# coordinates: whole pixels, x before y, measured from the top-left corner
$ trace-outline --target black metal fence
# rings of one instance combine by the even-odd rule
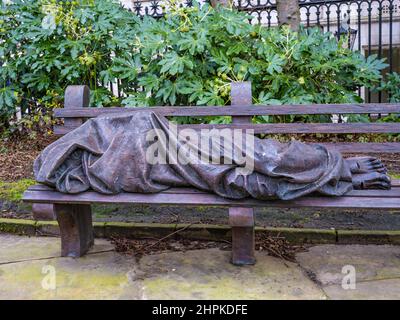
[[[301,20],[306,27],[319,26],[324,30],[332,32],[338,35],[345,33],[351,35],[349,45],[355,50],[362,52],[366,56],[377,54],[380,58],[385,58],[389,66],[382,72],[385,74],[393,71],[400,72],[400,0],[362,0],[354,1],[332,0],[299,0]],[[239,10],[248,12],[252,16],[251,23],[261,23],[269,27],[277,25],[278,20],[275,0],[234,0],[235,7]],[[164,12],[164,1],[134,1],[131,9],[139,15],[150,15],[154,17],[161,17]],[[388,99],[385,93],[373,93],[361,88],[358,93],[367,102],[384,102]],[[183,0],[181,6],[192,6],[193,0]]]

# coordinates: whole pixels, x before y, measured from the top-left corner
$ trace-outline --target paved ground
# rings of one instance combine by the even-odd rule
[[[326,245],[313,247],[307,252],[297,254],[298,264],[285,262],[261,252],[257,253],[257,265],[247,267],[234,267],[229,262],[230,252],[213,249],[158,254],[144,257],[138,261],[131,257],[121,255],[113,251],[113,247],[105,240],[97,239],[95,247],[88,256],[79,259],[59,258],[59,239],[55,238],[35,237],[31,238],[0,234],[0,299],[400,299],[400,246],[363,246],[359,245],[345,246]]]

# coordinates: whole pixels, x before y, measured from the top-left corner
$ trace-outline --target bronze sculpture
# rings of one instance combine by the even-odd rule
[[[295,141],[283,143],[270,139],[255,139],[250,147],[245,143],[251,135],[243,135],[241,143],[233,139],[236,148],[229,149],[230,159],[216,163],[206,159],[216,155],[207,154],[200,162],[189,161],[196,155],[202,153],[202,146],[194,143],[177,140],[166,118],[149,111],[139,111],[93,118],[47,147],[35,161],[34,172],[37,181],[55,188],[63,193],[78,193],[91,189],[104,194],[114,194],[122,192],[132,192],[153,193],[162,191],[172,187],[191,187],[214,193],[226,198],[237,199],[249,197],[267,200],[273,198],[289,200],[315,192],[327,195],[340,196],[353,189],[375,188],[390,189],[390,179],[387,175],[385,166],[377,158],[365,157],[344,159],[339,152],[317,145],[310,145]],[[152,163],[148,161],[148,152],[157,141],[158,153],[162,150],[167,161],[163,163]],[[238,170],[246,165],[239,161],[244,150],[252,161],[252,170],[246,174]],[[217,159],[226,160],[226,146],[217,143]],[[162,135],[163,139],[148,140],[148,132],[155,132]],[[173,140],[177,149],[173,152],[166,146]],[[206,136],[200,134],[200,138],[211,144],[212,136]],[[182,161],[177,161],[175,152],[179,153]]]

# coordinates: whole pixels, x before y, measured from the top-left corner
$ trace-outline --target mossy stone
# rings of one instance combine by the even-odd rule
[[[0,218],[0,232],[7,233],[11,233],[21,235],[35,235],[36,231],[36,222],[32,220],[14,219],[10,219]]]

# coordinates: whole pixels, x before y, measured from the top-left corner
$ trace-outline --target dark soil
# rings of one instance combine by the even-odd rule
[[[197,241],[185,239],[179,239],[178,231],[161,239],[138,239],[116,238],[112,238],[112,242],[114,245],[117,252],[135,256],[139,258],[145,255],[155,254],[164,252],[177,251],[183,251],[203,249],[214,248],[218,248],[222,250],[231,250],[231,242]],[[266,251],[270,255],[288,261],[295,262],[295,254],[306,250],[306,246],[299,246],[291,245],[283,237],[275,236],[271,236],[265,233],[258,233],[256,236],[256,250],[261,251]]]
[[[154,239],[135,239],[117,238],[113,238],[112,241],[115,247],[116,251],[122,253],[135,256],[139,258],[145,255],[155,254],[164,252],[175,251],[183,251],[203,249],[214,248],[219,248],[223,250],[229,250],[231,247],[230,243],[219,242],[209,241],[197,241],[185,239],[178,240],[172,239],[161,241]]]
[[[40,152],[48,145],[57,139],[57,137],[50,135],[39,135],[35,138],[15,139],[8,141],[0,141],[0,181],[12,182],[24,178],[33,178],[33,162]]]
[[[33,220],[33,215],[30,211],[29,213],[25,212],[18,212],[19,210],[6,209],[2,209],[2,210],[0,213],[0,218],[15,219],[22,219]],[[1,200],[0,202],[0,208],[1,206]]]

